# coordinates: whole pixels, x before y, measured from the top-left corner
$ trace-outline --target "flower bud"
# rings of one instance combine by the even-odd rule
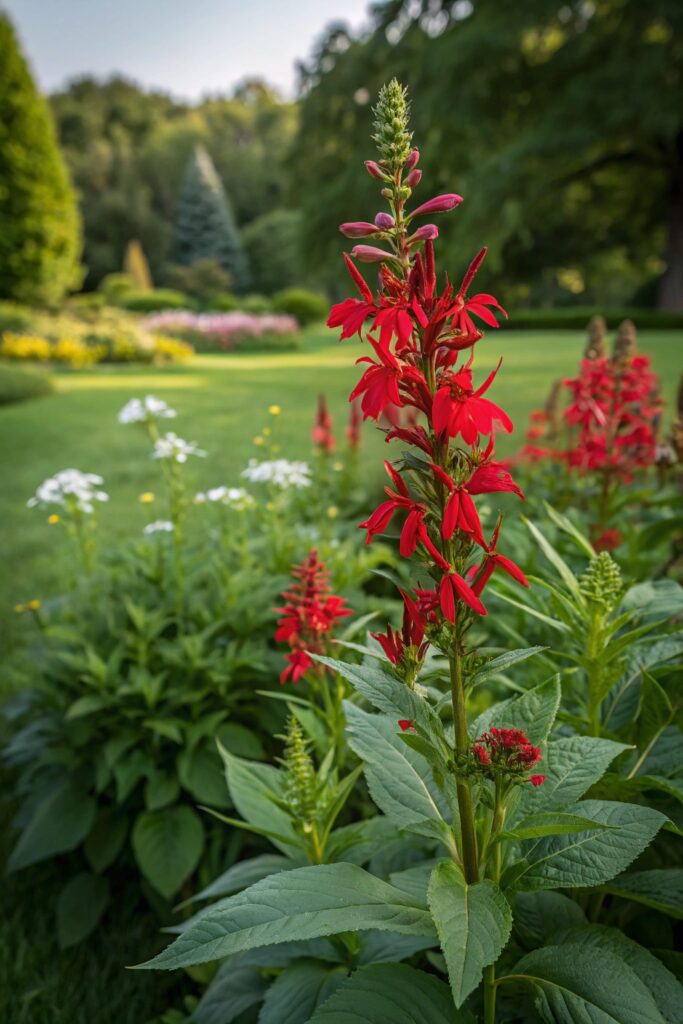
[[[378,212],[375,218],[375,225],[382,230],[389,230],[395,226],[394,218],[389,214],[385,212]]]
[[[404,166],[404,170],[408,172],[412,171],[413,168],[415,168],[419,160],[419,150],[415,148],[412,149]]]
[[[387,176],[377,162],[370,160],[365,161],[365,166],[368,172],[372,177],[382,181],[387,180]]]
[[[368,222],[347,222],[340,225],[339,229],[342,234],[349,238],[358,238],[365,237],[377,234],[378,229],[375,224]]]
[[[412,189],[416,187],[419,183],[422,177],[422,171],[416,168],[409,173],[404,182],[405,185]]]
[[[461,196],[456,194],[442,194],[431,199],[412,211],[411,217],[434,213],[450,211],[456,207],[463,201]]]
[[[417,229],[409,239],[409,243],[413,243],[423,241],[432,240],[438,237],[439,231],[437,226],[433,224],[426,224]]]
[[[393,254],[385,251],[377,247],[365,245],[355,245],[352,250],[352,256],[364,262],[378,262],[393,258]]]
[[[383,198],[389,199],[393,199],[393,193],[392,189],[388,188],[383,188],[380,193]]]

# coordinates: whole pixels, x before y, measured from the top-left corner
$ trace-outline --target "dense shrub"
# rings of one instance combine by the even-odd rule
[[[183,293],[172,289],[157,289],[149,291],[133,291],[125,292],[116,300],[116,304],[131,312],[146,313],[161,311],[167,309],[189,309],[194,308],[195,303],[190,297]]]
[[[167,274],[167,283],[171,288],[189,295],[203,303],[216,293],[225,293],[229,291],[232,283],[232,278],[229,272],[224,269],[216,259],[202,258],[188,266],[176,265],[169,267]]]
[[[0,406],[20,402],[50,394],[53,390],[49,377],[44,373],[31,369],[15,367],[0,363]]]
[[[303,264],[301,256],[300,236],[301,232],[301,213],[297,211],[278,209],[269,212],[251,222],[243,231],[243,241],[249,258],[252,277],[252,287],[269,295],[284,288],[292,287],[303,279]]]
[[[598,307],[583,307],[577,306],[546,309],[526,309],[508,310],[509,319],[502,321],[501,326],[511,329],[568,329],[577,330],[585,328],[590,318],[596,315],[603,315],[609,329],[614,329],[625,319],[634,319],[642,329],[683,329],[683,314],[649,309],[627,309],[605,310]]]
[[[7,331],[23,332],[30,329],[34,319],[34,313],[28,307],[14,303],[8,302],[0,302],[0,333]]]
[[[290,288],[279,292],[272,298],[272,307],[274,311],[287,313],[295,317],[302,326],[324,320],[327,314],[328,304],[324,295],[301,288]]]
[[[240,304],[240,308],[249,313],[260,314],[265,314],[273,311],[273,305],[270,299],[263,295],[253,293],[246,296]]]

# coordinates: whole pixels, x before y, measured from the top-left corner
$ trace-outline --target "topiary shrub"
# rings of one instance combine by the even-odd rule
[[[279,292],[273,297],[272,306],[273,311],[287,313],[295,317],[302,326],[326,319],[328,311],[328,301],[324,295],[307,289],[299,288],[290,288]]]
[[[263,295],[253,294],[245,297],[244,301],[240,304],[240,308],[247,312],[257,314],[269,313],[274,309],[271,301]]]
[[[48,375],[37,370],[15,367],[0,363],[0,406],[21,402],[50,394],[53,390],[52,384]]]
[[[182,292],[171,289],[158,289],[147,292],[132,291],[122,296],[116,304],[129,311],[143,313],[148,313],[171,309],[194,309],[196,304],[189,296]]]

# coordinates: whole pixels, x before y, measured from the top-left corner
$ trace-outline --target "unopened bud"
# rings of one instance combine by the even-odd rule
[[[423,241],[432,240],[438,237],[439,231],[437,226],[433,224],[426,224],[417,229],[409,239],[409,243],[413,243]]]
[[[412,170],[405,179],[404,184],[412,189],[416,187],[419,183],[422,177],[422,171],[416,168],[417,169]]]
[[[431,199],[412,211],[411,217],[440,212],[445,212],[451,210],[456,207],[463,201],[461,196],[456,194],[442,194]]]
[[[382,230],[389,230],[394,227],[395,223],[394,218],[389,214],[385,212],[378,212],[375,218],[375,225]]]
[[[377,162],[370,160],[365,161],[365,166],[369,174],[374,178],[381,180],[387,180],[387,176]]]
[[[392,254],[385,251],[377,247],[365,245],[358,245],[353,247],[352,252],[352,256],[364,262],[378,262],[393,258]]]
[[[419,160],[419,150],[415,148],[412,149],[404,166],[405,171],[410,172],[417,164]]]
[[[377,234],[378,229],[375,224],[368,222],[347,222],[340,225],[339,229],[342,234],[349,238],[358,238],[365,237]]]
[[[383,188],[380,194],[381,194],[383,198],[392,199],[393,197],[393,192],[391,189],[387,188]]]

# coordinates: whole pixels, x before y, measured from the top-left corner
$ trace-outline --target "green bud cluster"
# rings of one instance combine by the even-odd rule
[[[592,558],[585,572],[579,579],[579,584],[582,595],[588,600],[610,610],[615,607],[619,600],[623,591],[623,582],[620,568],[608,552],[604,551]]]
[[[315,768],[300,724],[294,716],[290,716],[287,723],[283,763],[286,775],[285,788],[285,798],[289,809],[304,831],[309,831],[316,817],[317,791],[317,781]]]
[[[381,88],[377,104],[373,109],[375,119],[373,124],[374,130],[372,137],[377,146],[382,163],[392,175],[402,169],[410,153],[412,134],[409,130],[409,104],[407,100],[407,91],[395,78]]]

